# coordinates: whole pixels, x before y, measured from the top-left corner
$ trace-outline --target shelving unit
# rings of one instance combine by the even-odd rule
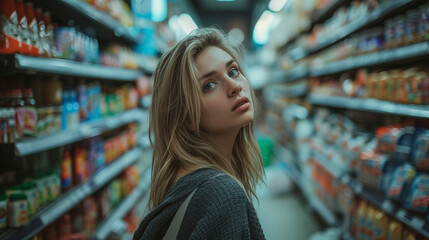
[[[364,99],[344,97],[334,96],[329,96],[317,94],[309,94],[308,98],[310,102],[316,105],[326,106],[330,107],[343,108],[353,110],[372,112],[405,116],[410,117],[425,118],[429,118],[429,106],[421,105],[401,104],[385,101],[374,99]]]
[[[38,0],[36,4],[51,12],[54,19],[62,21],[63,25],[67,25],[70,19],[73,19],[74,23],[85,29],[91,28],[91,31],[95,31],[95,35],[101,40],[110,41],[115,40],[127,44],[135,44],[139,42],[138,36],[128,29],[115,19],[114,19],[107,13],[100,11],[84,1],[70,0]]]
[[[290,56],[295,61],[302,59],[310,55],[325,49],[344,39],[348,37],[354,33],[381,22],[388,18],[399,11],[406,10],[408,6],[419,1],[420,0],[396,0],[398,1],[393,1],[385,5],[383,8],[377,9],[370,13],[364,18],[357,21],[354,21],[343,28],[337,35],[333,35],[325,39],[317,44],[316,46],[307,48],[302,47],[292,50]]]
[[[309,75],[312,77],[316,77],[344,72],[350,70],[368,67],[373,67],[385,64],[395,63],[400,61],[404,61],[416,59],[427,58],[429,57],[429,42],[424,42],[412,45],[390,50],[386,50],[374,53],[351,57],[346,59],[326,64],[320,67],[316,68],[309,68]]]
[[[32,74],[37,73],[42,74],[59,75],[90,78],[120,81],[134,81],[143,73],[140,71],[121,68],[111,67],[94,64],[61,59],[36,57],[32,57],[18,54],[13,55],[0,55],[0,63],[1,75],[19,73],[28,73]]]
[[[97,227],[96,231],[93,238],[95,240],[99,239],[101,240],[107,238],[112,229],[112,227],[115,221],[123,218],[144,194],[146,194],[150,186],[150,180],[151,170],[149,169],[145,171],[144,175],[139,184],[128,197],[121,202]]]
[[[315,13],[311,15],[311,26],[313,27],[317,24],[323,23],[325,21],[331,17],[338,8],[350,2],[349,0],[332,0],[330,4],[323,9],[318,11]]]
[[[113,116],[87,123],[81,123],[78,127],[57,132],[43,136],[23,140],[13,144],[8,144],[2,148],[7,151],[6,148],[15,148],[8,151],[14,151],[16,156],[24,156],[58,147],[75,142],[93,137],[101,134],[106,131],[114,129],[132,122],[138,122],[142,120],[145,113],[140,109],[133,109]]]
[[[429,222],[427,222],[422,218],[411,212],[399,206],[391,201],[381,194],[365,187],[358,181],[352,178],[348,175],[344,175],[339,179],[345,184],[347,184],[354,193],[378,208],[381,209],[395,219],[427,238],[429,238]]]
[[[138,148],[134,148],[104,168],[100,170],[80,185],[76,186],[48,205],[31,217],[28,224],[21,228],[8,230],[0,234],[0,239],[6,240],[29,239],[46,227],[55,220],[71,209],[71,208],[102,187],[139,158],[143,152]]]
[[[287,83],[295,81],[301,79],[305,78],[308,76],[309,72],[308,68],[304,66],[298,66],[300,67],[295,67],[295,68],[291,70],[286,72],[282,71],[278,71],[273,73],[272,80],[273,83]]]

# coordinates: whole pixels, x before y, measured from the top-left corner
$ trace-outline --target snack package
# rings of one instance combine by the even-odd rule
[[[396,148],[395,153],[395,159],[406,162],[409,161],[413,144],[415,129],[415,128],[411,126],[407,126],[407,127],[402,128],[400,132],[400,136],[398,139]]]
[[[382,181],[383,171],[385,165],[388,161],[388,155],[378,154],[370,152],[362,152],[360,156],[360,172],[359,176],[361,181],[365,186],[378,190],[382,189],[383,179]]]
[[[396,149],[396,147],[400,132],[400,128],[396,126],[389,126],[385,127],[381,127],[376,130],[377,142],[377,147],[376,151],[380,153],[389,154],[394,153]]]
[[[389,220],[388,216],[383,212],[377,209],[374,209],[372,229],[372,234],[373,234],[371,239],[386,239],[387,233],[388,232]]]
[[[408,209],[424,213],[428,211],[429,195],[429,174],[425,173],[418,173],[411,185],[407,190],[403,206]]]
[[[386,193],[387,197],[391,199],[400,201],[403,200],[405,191],[403,191],[416,175],[416,171],[414,167],[410,164],[408,163],[403,164],[403,165],[396,167],[394,171],[388,187]]]
[[[386,240],[402,240],[402,224],[396,221],[392,221],[389,223],[387,235],[386,237]]]
[[[357,212],[357,236],[357,240],[365,240],[366,238],[366,228],[367,214],[368,204],[364,201],[360,201]]]
[[[429,170],[429,130],[421,128],[417,128],[413,145],[411,153],[411,162],[416,166],[418,170]]]

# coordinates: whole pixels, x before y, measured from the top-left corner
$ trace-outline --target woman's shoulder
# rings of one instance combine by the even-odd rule
[[[247,196],[241,184],[235,179],[229,175],[221,172],[210,178],[198,187],[196,194],[205,196],[213,200],[215,199],[223,201],[237,201],[242,202],[243,199],[247,199]]]

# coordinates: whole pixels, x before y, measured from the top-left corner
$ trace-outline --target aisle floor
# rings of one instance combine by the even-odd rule
[[[254,202],[255,207],[265,235],[267,240],[308,240],[312,234],[321,230],[322,228],[305,200],[296,189],[288,192],[284,192],[280,194],[273,194],[269,189],[268,184],[261,184],[256,192],[259,200]]]

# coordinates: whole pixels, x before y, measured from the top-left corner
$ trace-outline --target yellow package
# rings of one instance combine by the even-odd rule
[[[357,213],[357,226],[356,235],[357,240],[365,240],[366,238],[366,224],[367,210],[368,206],[366,202],[364,201],[360,201]]]
[[[372,239],[386,239],[389,225],[389,219],[387,215],[384,212],[377,209],[374,209],[374,216],[372,228],[372,232],[373,234]]]
[[[391,221],[389,224],[386,240],[402,240],[402,224],[396,221]]]
[[[368,239],[375,239],[373,230],[375,225],[375,215],[376,211],[372,205],[368,205],[367,209],[366,224],[365,228],[366,230],[365,235],[367,240]]]

